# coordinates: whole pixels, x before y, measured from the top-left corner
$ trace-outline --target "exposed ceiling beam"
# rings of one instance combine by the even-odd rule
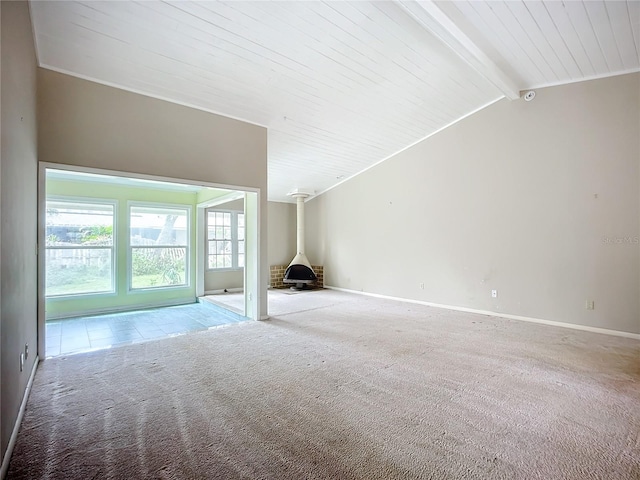
[[[394,0],[397,4],[423,27],[438,38],[482,76],[499,89],[507,98],[514,100],[520,98],[520,91],[515,81],[497,66],[432,0]]]

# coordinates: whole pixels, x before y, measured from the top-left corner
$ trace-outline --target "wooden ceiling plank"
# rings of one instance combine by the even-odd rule
[[[431,87],[436,89],[446,105],[468,104],[482,84],[482,95],[494,94],[494,86],[488,82],[464,61],[455,57],[450,57],[450,48],[445,45],[423,26],[419,23],[400,5],[394,2],[379,2],[374,4],[374,8],[370,13],[375,24],[389,24],[390,19],[393,23],[394,42],[401,42],[395,47],[404,53],[392,57],[407,73],[419,81],[428,81]],[[405,31],[412,31],[411,42],[403,37]],[[398,60],[405,60],[409,63],[399,63]],[[442,108],[447,109],[443,104]]]
[[[485,15],[477,9],[477,2],[465,0],[460,0],[453,3],[457,9],[464,17],[485,39],[491,43],[504,60],[516,70],[522,70],[521,60],[522,56],[522,52],[515,53],[512,49],[512,42],[508,44],[507,40],[496,31],[493,25],[485,19]],[[528,71],[526,76],[522,76],[522,78],[530,78]],[[495,17],[491,16],[491,20],[495,21]]]
[[[145,69],[152,69],[154,78],[158,82],[165,81],[166,74],[172,82],[189,81],[190,87],[187,91],[193,90],[206,92],[212,89],[211,80],[215,80],[218,84],[224,84],[226,80],[223,76],[216,77],[211,75],[205,76],[191,74],[196,73],[199,68],[160,56],[155,57],[154,62],[148,62],[150,52],[139,51],[135,46],[128,45],[126,56],[121,55],[122,51],[118,44],[112,39],[97,32],[81,28],[81,33],[77,36],[85,41],[79,42],[67,42],[60,46],[60,51],[69,53],[77,50],[77,56],[86,57],[93,54],[100,63],[109,64],[126,63],[136,67],[133,78]],[[247,84],[240,90],[245,95],[252,91],[255,99],[259,99],[263,92],[253,84]],[[49,44],[59,44],[60,40],[40,33],[41,38],[46,38]],[[95,51],[100,52],[99,56],[94,54]]]
[[[633,0],[627,0],[626,5],[632,29],[636,50],[640,55],[640,2]]]
[[[544,34],[544,37],[553,49],[555,54],[567,72],[566,80],[580,78],[584,75],[579,62],[574,56],[565,39],[560,32],[555,20],[551,15],[544,2],[537,0],[525,0],[524,4]]]
[[[349,57],[338,50],[331,50],[324,43],[314,40],[313,44],[305,45],[304,51],[300,51],[300,55],[309,58],[313,55],[316,62],[334,62],[340,67],[336,69],[337,74],[346,77],[350,82],[354,82],[355,88],[379,81],[380,74],[355,62]],[[249,15],[244,15],[244,19],[249,19],[254,23],[258,22]],[[280,41],[280,45],[273,43],[274,49],[283,48]],[[256,30],[247,25],[248,30],[254,31]]]
[[[199,56],[193,54],[192,52],[197,52],[198,50],[191,48],[186,51],[183,47],[182,51],[187,52],[187,56],[191,56],[192,60],[192,65],[196,68],[203,69],[203,64],[206,60],[206,56]],[[154,54],[162,55],[161,53],[162,49],[166,49],[167,45],[162,43],[162,37],[159,38],[153,37],[147,40],[153,45],[158,45],[158,48],[151,50]],[[126,32],[136,32],[136,29],[121,29],[122,22],[120,20],[117,25],[110,27],[115,31],[117,31],[119,36],[124,37],[131,37]],[[139,46],[147,37],[145,36],[137,35],[139,36],[128,43]],[[174,60],[179,61],[176,57],[179,55],[172,56],[168,55],[164,55],[162,56],[168,56]],[[252,85],[251,81],[248,85]]]
[[[584,5],[588,18],[597,39],[599,45],[610,71],[612,72],[624,70],[624,65],[612,27],[609,13],[604,2],[600,1],[593,1],[585,2]]]
[[[317,36],[313,35],[314,29],[303,29],[295,22],[290,22],[287,27],[297,31],[296,35],[302,35],[309,39],[309,44],[306,45],[302,55],[309,55],[309,50],[338,63],[362,77],[372,84],[374,84],[384,80],[384,73],[375,70],[376,64],[371,62],[368,64],[361,60],[365,58],[362,54],[355,56],[347,55],[349,51],[356,52],[349,44],[336,38],[332,33],[337,29],[337,25],[331,23],[325,28],[318,32]],[[252,16],[250,12],[244,13],[248,19],[250,17],[253,23],[259,23],[260,19]],[[241,2],[230,4],[235,8],[242,8],[245,4]],[[316,16],[316,22],[325,18],[323,17],[319,18]],[[281,20],[284,18],[281,14],[277,20]],[[314,4],[308,4],[310,8]],[[332,39],[329,43],[328,39]]]
[[[378,52],[379,57],[373,59],[374,63],[385,65],[385,70],[392,72],[397,71],[396,76],[402,73],[403,82],[410,82],[410,85],[395,85],[395,87],[406,94],[412,92],[422,90],[426,87],[430,90],[436,88],[431,82],[431,77],[433,77],[433,72],[426,72],[418,73],[415,69],[422,70],[421,62],[407,63],[407,59],[406,55],[398,55],[398,50],[393,48],[392,42],[382,42],[381,44],[387,51],[381,54]],[[450,92],[437,87],[438,97],[443,103],[441,108],[446,108],[446,105],[455,104],[458,97],[454,92]],[[394,86],[393,83],[388,83],[377,93],[393,98],[397,98],[398,92],[393,90]],[[374,43],[380,41],[380,39],[366,32],[364,33],[374,39]],[[378,28],[378,24],[369,17],[367,17],[370,22]],[[366,8],[364,3],[358,3],[357,6],[362,9]],[[424,101],[425,97],[417,98],[411,101]],[[313,28],[313,25],[307,25],[308,28]],[[347,3],[339,3],[340,7]],[[409,74],[412,78],[408,78],[405,74]],[[439,73],[444,74],[442,68]],[[323,31],[327,32],[326,27]]]
[[[465,105],[477,101],[479,91],[483,97],[488,94],[495,94],[495,87],[463,60],[449,55],[450,49],[422,25],[400,5],[394,2],[377,2],[373,6],[397,26],[397,39],[402,40],[403,31],[413,30],[416,41],[406,43],[403,49],[418,58],[428,56],[430,68],[423,75],[420,59],[413,63],[413,68],[410,69],[411,75],[422,81],[426,75],[436,78],[439,84],[437,89],[442,92],[444,84],[448,87],[444,90],[449,93],[449,98],[442,98],[448,104],[459,99]],[[383,17],[376,17],[376,23],[389,22]],[[440,47],[434,49],[434,44]]]
[[[303,84],[310,83],[314,83],[311,81],[307,82],[306,82]],[[301,75],[297,75],[295,76],[299,78],[300,76]],[[305,81],[306,79],[308,77],[305,77]]]
[[[86,73],[82,75],[106,81],[110,84],[119,84],[119,78],[128,78],[129,82],[125,85],[121,85],[122,88],[144,91],[167,98],[173,98],[179,93],[183,99],[189,97],[189,92],[198,91],[194,105],[203,104],[205,108],[209,105],[218,106],[234,117],[247,119],[251,117],[251,121],[258,123],[265,118],[265,112],[258,113],[254,105],[250,112],[240,110],[235,102],[231,104],[233,95],[223,93],[213,89],[199,90],[194,84],[192,89],[189,84],[159,75],[159,71],[145,65],[141,65],[133,61],[118,59],[111,59],[105,56],[103,50],[103,55],[96,57],[89,63],[85,63]],[[93,54],[93,49],[56,38],[50,38],[43,42],[44,48],[65,52],[65,56],[70,52],[77,52],[71,57],[80,58]],[[73,63],[64,62],[64,57],[56,61],[58,67],[73,73],[76,69]],[[153,79],[153,83],[140,79],[147,78]],[[45,51],[43,57],[50,57],[49,52]],[[149,74],[144,73],[149,69]],[[214,107],[207,110],[215,110]]]
[[[525,53],[526,56],[542,75],[546,82],[556,82],[558,78],[556,73],[542,54],[523,27],[511,8],[511,2],[497,1],[490,4],[491,9],[498,20],[510,33],[512,37]]]
[[[585,49],[584,45],[567,12],[562,3],[555,0],[542,2],[549,14],[559,34],[562,38],[572,57],[579,66],[582,77],[595,75],[595,68]]]
[[[583,46],[584,50],[587,54],[594,69],[595,75],[600,75],[609,72],[610,70],[602,50],[595,32],[592,26],[583,2],[564,2],[561,5],[565,10]]]
[[[211,24],[199,22],[194,15],[185,11],[186,2],[168,5],[174,8],[175,13],[167,13],[167,15],[177,15],[181,22],[189,26],[189,34],[196,33],[214,38],[218,42],[223,41],[233,50],[237,49],[247,52],[259,62],[267,60],[277,72],[282,68],[292,75],[302,75],[310,81],[321,85],[325,88],[335,91],[347,91],[351,86],[338,77],[329,75],[331,83],[318,79],[313,69],[298,59],[277,52],[256,42],[252,42],[249,46],[243,44],[243,38],[226,28],[220,28],[215,31],[215,36],[210,30]],[[159,4],[155,2],[148,2],[149,8],[158,8]]]
[[[640,54],[638,51],[634,37],[632,26],[632,21],[627,2],[615,1],[617,2],[608,2],[604,4],[611,23],[611,27],[614,36],[618,51],[622,60],[623,68],[626,70],[636,69],[640,67]],[[640,17],[640,11],[637,15]]]
[[[480,18],[485,22],[486,26],[484,31],[497,41],[502,43],[504,52],[508,51],[514,65],[518,65],[523,77],[530,81],[545,82],[545,78],[544,74],[532,60],[528,54],[516,40],[508,29],[503,24],[498,17],[490,7],[484,3],[474,2],[468,2],[472,7]]]
[[[553,26],[548,31],[543,31],[541,26],[524,1],[514,1],[505,3],[513,16],[515,21],[521,28],[524,34],[529,39],[530,45],[529,49],[537,52],[541,58],[549,67],[555,80],[565,80],[571,76],[566,65],[560,58],[556,49],[549,39],[553,34],[557,32]]]
[[[422,26],[438,38],[473,69],[486,79],[508,98],[513,100],[519,98],[519,89],[515,82],[501,70],[497,66],[482,50],[443,13],[433,1],[417,2],[410,0],[397,0],[399,5]]]

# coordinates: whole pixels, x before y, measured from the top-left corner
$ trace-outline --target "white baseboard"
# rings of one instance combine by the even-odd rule
[[[36,356],[24,394],[14,426],[5,452],[0,470],[0,480],[4,479],[7,473],[12,453],[16,443],[18,434],[25,412],[27,403],[37,368],[39,364],[39,357]]]
[[[404,298],[347,289],[325,285],[325,288],[338,291],[363,295],[378,298],[398,301],[457,311],[479,314],[535,323],[554,326],[603,334],[623,337],[640,340],[640,334],[596,327],[593,327],[570,323],[561,322],[536,318],[475,309],[464,307],[454,306]]]
[[[148,304],[140,304],[120,306],[96,309],[84,310],[73,312],[66,312],[58,314],[50,314],[46,315],[46,321],[63,319],[68,318],[80,317],[106,314],[148,309],[165,307],[183,305],[194,303],[198,300],[194,296],[193,298],[185,299],[171,300],[163,302],[156,302]]]
[[[241,287],[237,287],[239,288],[232,288],[213,290],[208,290],[203,293],[206,295],[215,295],[227,293],[240,293],[244,291],[245,290]]]

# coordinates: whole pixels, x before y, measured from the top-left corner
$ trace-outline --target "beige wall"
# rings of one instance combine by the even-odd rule
[[[640,73],[610,78],[539,90],[533,102],[502,100],[307,203],[307,247],[310,263],[324,264],[326,285],[442,304],[631,332],[640,334],[640,189]],[[586,310],[587,299],[595,301],[595,310]],[[491,298],[491,289],[498,289],[498,298]]]
[[[265,128],[98,84],[47,70],[39,69],[39,157],[40,161],[137,173],[235,186],[260,188],[261,227],[260,266],[261,314],[267,315],[266,287],[268,282],[267,239],[267,133]]]
[[[27,2],[1,2],[1,151],[0,182],[2,227],[0,237],[1,260],[0,323],[0,411],[0,456],[4,457],[36,356],[37,348],[37,260],[36,255],[37,211],[37,142],[36,119],[36,61]],[[19,357],[24,348],[25,343],[29,343],[30,353],[23,370],[19,371]]]
[[[215,291],[229,289],[242,289],[244,284],[244,273],[242,269],[238,270],[224,271],[220,272],[209,270],[205,270],[205,293]]]
[[[268,202],[269,214],[268,237],[268,253],[269,265],[288,265],[296,254],[296,205],[290,203]]]

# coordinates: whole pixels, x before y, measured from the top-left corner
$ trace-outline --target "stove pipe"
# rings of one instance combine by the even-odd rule
[[[304,252],[305,235],[304,220],[304,201],[309,195],[305,193],[294,193],[290,195],[296,199],[297,205],[297,253],[285,272],[283,283],[296,284],[291,288],[302,289],[309,285],[315,284],[317,278]]]

